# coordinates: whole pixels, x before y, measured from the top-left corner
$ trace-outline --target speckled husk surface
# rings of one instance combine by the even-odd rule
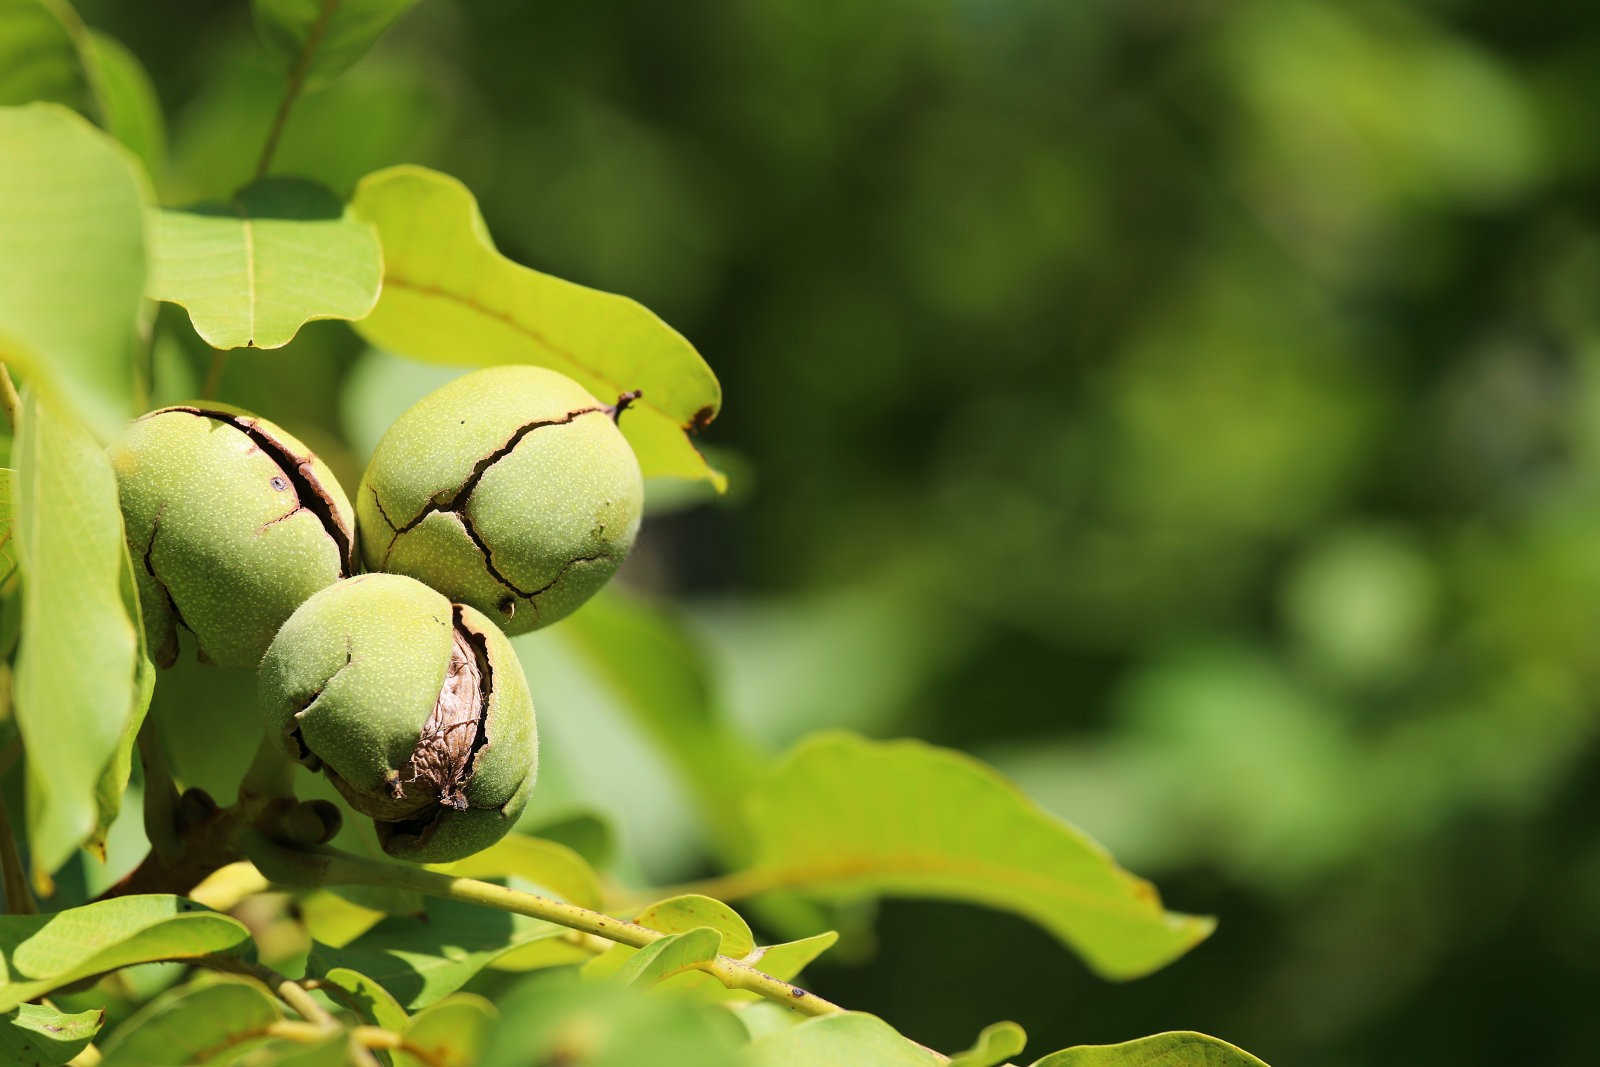
[[[350,573],[354,565],[354,513],[332,473],[303,443],[268,421],[228,405],[207,403],[159,409],[136,420],[110,449],[150,648],[157,665],[169,666],[178,654],[177,627],[192,630],[201,656],[223,666],[255,667],[281,624],[306,598]]]
[[[389,854],[419,862],[445,862],[477,852],[505,835],[520,814],[537,775],[537,735],[531,695],[508,639],[489,619],[406,576],[374,573],[344,580],[311,596],[285,623],[270,646],[259,670],[259,702],[267,731],[291,757],[325,774],[354,809],[374,818],[380,842]]]
[[[394,421],[377,448],[356,495],[361,554],[368,569],[407,574],[490,616],[512,635],[529,632],[570,614],[610,579],[633,545],[642,514],[643,486],[637,459],[615,424],[613,412],[571,379],[542,367],[498,366],[464,375],[429,394]]]

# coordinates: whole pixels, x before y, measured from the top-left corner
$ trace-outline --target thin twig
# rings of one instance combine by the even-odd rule
[[[37,909],[22,862],[3,797],[0,797],[0,874],[3,878],[6,909],[10,914],[35,914]]]
[[[201,393],[201,399],[211,400],[215,398],[220,386],[228,352],[221,350],[214,350]]]
[[[197,961],[200,966],[224,972],[244,974],[254,978],[271,988],[278,997],[308,1023],[320,1027],[326,1037],[339,1028],[337,1021],[300,983],[267,966],[237,957],[213,957]]]
[[[21,405],[20,397],[8,368],[0,362],[0,405],[4,408],[5,414],[14,435],[19,431],[19,421]]]
[[[254,178],[258,180],[266,175],[291,110],[303,88],[306,77],[309,72],[311,60],[320,42],[338,0],[323,0],[319,16],[309,32],[289,77],[284,96],[281,101],[259,158]]]

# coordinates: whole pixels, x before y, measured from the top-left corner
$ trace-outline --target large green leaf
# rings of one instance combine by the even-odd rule
[[[508,363],[539,363],[573,377],[605,403],[632,389],[643,393],[620,419],[621,428],[637,453],[645,475],[722,480],[690,443],[686,433],[711,421],[721,405],[720,384],[686,339],[641,305],[629,299],[580,286],[516,264],[496,251],[475,199],[466,187],[450,176],[416,166],[398,166],[369,174],[358,186],[351,207],[378,227],[384,262],[384,288],[376,308],[357,328],[373,345],[430,362],[475,366]]]
[[[1268,1067],[1262,1060],[1226,1042],[1200,1033],[1179,1031],[1159,1034],[1115,1045],[1078,1046],[1048,1055],[1035,1062],[1034,1067]]]
[[[67,109],[55,104],[33,104],[17,108],[0,108],[0,286],[0,357],[43,390],[63,399],[104,439],[118,433],[132,406],[134,340],[145,283],[144,206],[150,197],[135,160],[121,146]]]
[[[100,1009],[91,1009],[78,1013],[64,1013],[46,1005],[25,1003],[14,1007],[0,1024],[0,1061],[19,1067],[54,1067],[71,1061],[91,1042],[103,1023],[105,1012]]]
[[[480,1067],[527,1067],[531,1064],[559,1064],[569,1067],[730,1067],[746,1063],[740,1053],[744,1032],[730,1012],[687,999],[610,983],[574,983],[558,972],[528,980],[500,1001],[501,1018],[484,1052]]]
[[[492,1004],[483,998],[470,994],[458,993],[445,998],[409,1020],[401,1032],[403,1045],[393,1053],[396,1067],[474,1067],[497,1014]]]
[[[377,301],[381,272],[378,244],[371,227],[348,216],[342,203],[326,188],[305,180],[276,178],[259,181],[238,192],[230,203],[150,211],[151,260],[148,294],[155,299],[181,304],[188,310],[196,332],[213,348],[278,348],[288,343],[306,322],[317,319],[357,319],[367,314]]]
[[[184,960],[239,951],[250,943],[249,931],[239,922],[181,897],[165,895],[136,895],[108,899],[46,915],[0,915],[0,943],[4,980],[0,982],[0,1011],[5,1011],[79,979],[139,963],[167,960]]]
[[[254,19],[264,41],[294,75],[310,83],[336,76],[364,54],[394,20],[418,0],[253,0]]]
[[[267,1027],[282,1017],[276,999],[259,983],[241,978],[219,977],[162,994],[116,1030],[103,1049],[103,1067],[151,1067],[155,1065],[186,1065],[206,1062],[221,1051],[236,1055],[265,1040]]]
[[[938,1067],[943,1061],[941,1057],[909,1041],[877,1017],[863,1013],[849,1012],[810,1019],[792,1027],[772,1032],[752,1042],[749,1050],[751,1067],[852,1067],[859,1064],[871,1064],[875,1067]]]
[[[835,898],[867,894],[907,895],[962,900],[1013,911],[1033,919],[1080,952],[1094,970],[1115,980],[1136,977],[1165,965],[1207,936],[1215,925],[1212,919],[1165,912],[1153,887],[1118,867],[1100,845],[1041,810],[991,769],[961,754],[915,742],[876,743],[843,733],[827,733],[802,743],[750,797],[746,808],[755,850],[751,869],[735,879],[749,888],[803,888],[806,892]]]
[[[16,716],[29,757],[27,822],[36,879],[50,874],[100,828],[104,798],[98,794],[101,780],[127,742],[128,728],[148,697],[148,677],[141,666],[139,626],[124,596],[126,552],[115,477],[105,453],[84,427],[31,393],[25,404],[14,476],[15,534],[23,572],[23,634],[17,660],[15,687]]]
[[[1022,1027],[1013,1022],[1005,1021],[985,1027],[971,1048],[950,1058],[950,1067],[996,1067],[1022,1051],[1026,1043],[1026,1035]]]

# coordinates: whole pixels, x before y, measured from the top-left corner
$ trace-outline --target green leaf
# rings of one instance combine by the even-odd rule
[[[849,1012],[813,1018],[787,1029],[772,1032],[752,1042],[749,1049],[751,1067],[851,1067],[858,1064],[871,1064],[875,1067],[938,1067],[943,1059],[909,1041],[880,1019],[864,1013]]]
[[[358,319],[370,312],[377,300],[382,270],[377,240],[369,226],[350,217],[335,195],[320,185],[300,179],[272,178],[257,182],[238,192],[229,204],[208,204],[179,209],[153,209],[150,214],[152,257],[148,296],[185,306],[197,333],[213,348],[278,348],[288,343],[306,322],[318,319]]]
[[[839,940],[839,934],[835,931],[825,931],[819,934],[793,941],[758,947],[741,960],[769,974],[786,981],[793,981],[801,971]],[[753,999],[756,994],[747,994],[742,991],[731,991],[736,998]]]
[[[393,1053],[396,1067],[474,1067],[497,1015],[494,1006],[482,997],[458,992],[436,1003],[410,1020],[401,1032],[404,1045]]]
[[[423,916],[389,916],[343,947],[313,944],[307,970],[318,977],[336,968],[349,968],[367,976],[389,991],[408,1011],[417,1011],[456,991],[483,968],[515,947],[563,933],[563,929],[542,921],[450,901],[429,899]]]
[[[718,954],[721,943],[721,934],[709,927],[699,927],[682,933],[673,934],[638,949],[615,974],[616,980],[625,985],[653,985],[712,959]]]
[[[148,74],[136,56],[116,39],[89,29],[85,38],[89,60],[95,73],[102,120],[105,129],[143,161],[148,174],[158,177],[164,167],[166,151],[166,132],[159,99]]]
[[[670,759],[699,802],[703,817],[718,830],[724,849],[737,852],[741,844],[737,807],[765,760],[739,733],[715,705],[705,654],[680,621],[672,614],[614,589],[602,592],[552,633],[549,639],[567,646],[617,698],[621,708],[660,751]]]
[[[404,1028],[408,1020],[407,1014],[389,992],[371,978],[347,968],[332,968],[321,976],[322,988],[329,996],[358,1014],[368,1023],[397,1032]]]
[[[80,979],[138,963],[168,960],[184,960],[239,951],[249,944],[250,934],[242,924],[181,897],[165,895],[136,895],[108,899],[46,915],[0,915],[0,954],[5,981],[0,982],[0,1010],[6,1010]]]
[[[416,166],[398,166],[370,174],[358,185],[352,205],[357,215],[377,225],[383,249],[384,285],[378,305],[356,329],[375,346],[430,362],[472,366],[532,362],[568,374],[605,403],[635,388],[644,393],[619,421],[647,476],[705,477],[721,487],[723,480],[693,447],[686,432],[709,423],[721,405],[720,385],[690,343],[641,305],[629,299],[580,286],[516,264],[496,251],[475,199],[466,187],[450,176]]]
[[[124,597],[126,551],[115,478],[107,456],[84,428],[31,393],[24,406],[13,491],[18,552],[23,572],[23,634],[17,660],[15,694],[17,720],[28,753],[27,825],[36,880],[55,870],[100,827],[103,798],[99,785],[125,742],[131,722],[142,710],[148,679],[141,666],[140,629]]]
[[[1159,1034],[1115,1045],[1078,1046],[1048,1055],[1035,1062],[1033,1067],[1268,1067],[1260,1059],[1226,1042],[1200,1033],[1181,1031]]]
[[[0,106],[42,101],[55,101],[89,115],[95,108],[94,91],[79,52],[76,36],[83,30],[70,6],[55,0],[0,0]]]
[[[335,77],[362,56],[395,19],[415,4],[417,0],[252,0],[257,29],[270,50],[280,57],[293,77],[312,82]]]
[[[41,389],[63,400],[105,440],[119,432],[132,407],[134,333],[141,311],[145,280],[144,207],[150,196],[134,159],[117,143],[68,110],[55,104],[35,104],[0,112],[0,262],[0,357]]]
[[[710,953],[742,957],[754,951],[754,937],[748,925],[729,905],[709,897],[691,894],[673,897],[652,905],[633,918],[638,924],[663,933],[680,934],[704,928],[712,929],[718,936],[718,945]],[[639,949],[617,943],[585,964],[581,971],[585,977],[595,979],[621,975],[626,969],[647,966],[636,962],[662,941]],[[674,987],[694,989],[702,994],[716,995],[718,991],[729,992],[714,976],[697,973],[682,975]]]
[[[7,1013],[5,1024],[0,1027],[0,1056],[5,1063],[23,1067],[54,1067],[70,1061],[92,1041],[103,1023],[105,1012],[99,1008],[72,1014],[63,1013],[45,1005],[24,1003]]]
[[[666,899],[647,908],[634,917],[636,923],[664,933],[675,934],[709,927],[721,935],[717,953],[732,957],[784,980],[790,980],[838,939],[831,931],[798,941],[758,947],[748,924],[729,905],[704,895],[689,894]],[[696,971],[683,973],[670,979],[667,987],[722,1001],[754,1001],[760,997],[746,991],[729,989],[711,975]],[[616,975],[644,952],[618,943],[583,966],[582,973],[591,979]]]
[[[259,983],[242,978],[218,976],[161,995],[120,1026],[102,1048],[104,1067],[144,1067],[200,1063],[225,1050],[233,1054],[246,1051],[251,1040],[265,1041],[267,1027],[282,1017],[275,998]]]
[[[1022,1051],[1026,1043],[1026,1035],[1022,1027],[1013,1022],[1003,1021],[984,1027],[971,1049],[951,1057],[949,1067],[996,1067]]]
[[[722,1009],[667,994],[607,983],[577,983],[559,972],[540,975],[521,984],[501,1001],[501,1021],[495,1028],[482,1057],[481,1067],[527,1067],[531,1064],[561,1064],[566,1067],[730,1067],[746,1063],[740,1054],[744,1033],[732,1014]]]
[[[447,864],[432,865],[432,869],[460,877],[483,879],[515,878],[525,883],[534,891],[554,896],[580,906],[597,910],[602,907],[602,895],[597,876],[581,856],[565,845],[512,832],[488,848],[466,859]]]
[[[961,900],[1009,910],[1033,919],[1083,955],[1092,968],[1107,978],[1130,979],[1161,967],[1203,939],[1215,927],[1212,919],[1164,912],[1154,887],[1122,870],[1096,842],[1044,812],[991,769],[962,754],[911,741],[879,743],[842,733],[827,733],[803,742],[749,798],[746,807],[755,849],[751,869],[737,877],[756,887],[797,889],[834,899],[865,895],[903,895]]]

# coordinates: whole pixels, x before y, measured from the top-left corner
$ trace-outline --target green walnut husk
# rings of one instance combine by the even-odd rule
[[[255,668],[280,625],[307,597],[354,571],[354,516],[348,500],[331,472],[306,446],[271,422],[225,404],[166,407],[137,419],[111,450],[149,645],[156,664],[169,667],[177,657],[179,627],[193,632],[200,657],[223,666]]]
[[[631,549],[642,515],[643,487],[637,459],[616,425],[617,408],[601,404],[577,383],[551,370],[529,366],[501,366],[470,373],[430,393],[396,420],[380,442],[357,493],[359,541],[367,569],[407,574],[492,617],[511,635],[529,632],[570,614],[607,582]]]
[[[263,658],[259,673],[259,700],[267,731],[295,761],[322,771],[353,809],[373,818],[381,846],[391,855],[418,862],[444,862],[468,856],[495,842],[511,829],[526,803],[537,773],[537,736],[532,699],[509,641],[487,617],[469,606],[457,604],[411,578],[389,574],[367,574],[343,581],[312,596],[285,622]]]

